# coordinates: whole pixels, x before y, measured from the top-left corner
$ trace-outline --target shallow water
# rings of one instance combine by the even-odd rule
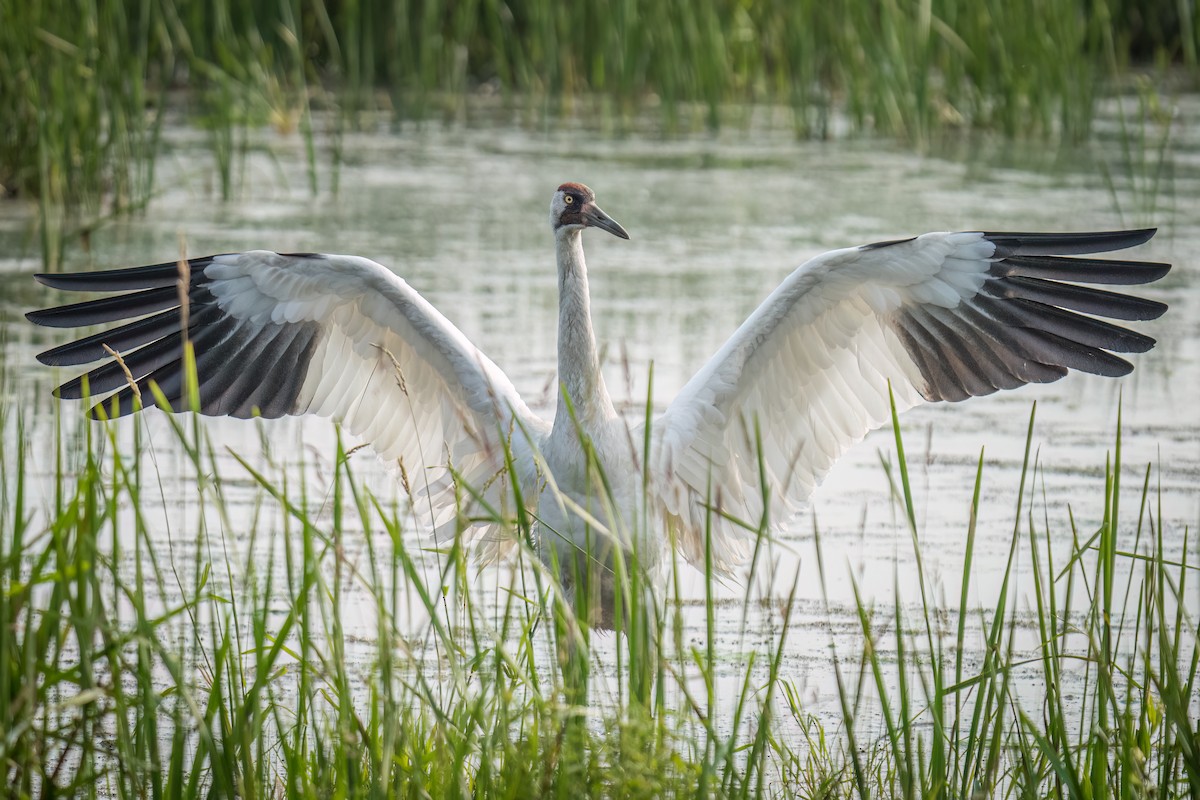
[[[395,268],[504,369],[535,409],[550,414],[555,371],[556,279],[546,205],[556,185],[570,179],[592,185],[602,206],[631,232],[630,242],[596,234],[587,236],[595,325],[606,350],[607,384],[635,412],[645,404],[649,366],[653,361],[655,406],[661,407],[791,268],[827,249],[945,229],[1082,230],[1158,224],[1160,235],[1129,257],[1175,262],[1173,273],[1140,293],[1172,305],[1164,319],[1135,326],[1160,340],[1157,349],[1134,358],[1136,372],[1120,382],[1078,374],[1054,384],[913,410],[902,417],[926,574],[939,604],[956,606],[976,461],[986,460],[970,605],[993,608],[1013,529],[1029,414],[1036,400],[1035,448],[1039,469],[1026,491],[1065,555],[1070,543],[1069,510],[1083,537],[1094,531],[1103,514],[1103,467],[1113,448],[1120,408],[1129,547],[1136,518],[1136,493],[1149,462],[1170,553],[1200,518],[1200,291],[1194,268],[1200,228],[1200,98],[1180,98],[1163,184],[1153,193],[1130,183],[1111,108],[1096,144],[1083,151],[1048,153],[1039,143],[960,142],[926,157],[877,141],[800,142],[769,126],[680,139],[607,138],[575,125],[535,132],[511,126],[406,129],[344,135],[336,196],[329,167],[321,167],[319,195],[311,195],[301,141],[263,132],[246,155],[237,200],[214,200],[212,165],[201,134],[181,129],[168,132],[171,147],[158,166],[160,193],[145,216],[114,221],[92,235],[90,252],[71,249],[68,267],[133,265],[175,259],[182,239],[191,255],[254,249],[360,253]],[[772,555],[775,572],[759,571],[758,590],[774,600],[751,609],[745,626],[737,583],[722,587],[717,646],[730,652],[727,679],[736,680],[745,651],[768,648],[780,629],[779,601],[799,582],[784,667],[812,713],[835,716],[829,642],[845,657],[858,641],[852,577],[887,621],[897,582],[902,603],[915,608],[921,601],[911,540],[879,459],[894,460],[891,431],[875,432],[839,462]],[[61,376],[35,363],[33,353],[64,340],[63,333],[27,325],[20,313],[61,299],[29,279],[40,264],[32,209],[16,201],[0,204],[0,364],[7,373],[5,402],[21,404],[30,431],[27,447],[35,474],[52,475],[55,408],[48,391]],[[217,443],[257,459],[259,430],[285,458],[306,448],[313,464],[329,463],[334,435],[325,420],[290,420],[263,424],[208,418],[203,424]],[[186,530],[187,471],[161,420],[146,419],[154,465],[163,477],[163,528]],[[253,486],[231,456],[219,464],[232,508],[256,514]],[[698,572],[684,570],[684,597],[700,603],[704,587]],[[703,612],[689,613],[685,642],[703,641]],[[387,475],[361,455],[354,462],[378,486],[387,487]],[[827,583],[822,589],[814,556],[814,526],[820,529]],[[190,548],[163,534],[163,548],[186,566]],[[374,623],[365,618],[349,630],[368,650]],[[1018,598],[1031,583],[1019,573]]]

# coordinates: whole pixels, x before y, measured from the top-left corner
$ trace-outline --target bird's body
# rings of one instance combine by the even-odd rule
[[[1133,368],[1111,352],[1143,352],[1155,340],[1095,318],[1152,319],[1164,312],[1165,304],[1074,284],[1139,284],[1159,279],[1169,265],[1066,257],[1130,247],[1150,239],[1153,230],[1078,234],[938,233],[825,253],[791,273],[655,420],[626,420],[616,412],[604,382],[592,321],[582,233],[593,226],[628,239],[624,229],[597,207],[590,188],[568,182],[557,189],[551,207],[559,279],[558,402],[552,422],[533,414],[503,372],[408,284],[382,265],[360,257],[254,251],[110,272],[38,276],[43,283],[63,289],[128,292],[114,297],[29,314],[32,322],[71,327],[142,317],[133,322],[45,352],[38,358],[52,365],[80,364],[106,357],[108,347],[122,356],[58,388],[62,398],[115,393],[95,409],[122,415],[155,402],[148,387],[155,382],[176,411],[187,408],[181,342],[194,345],[200,412],[245,417],[312,413],[334,417],[398,468],[422,515],[439,531],[464,531],[494,552],[512,542],[500,523],[479,522],[472,509],[486,506],[511,516],[518,497],[538,521],[540,556],[558,567],[569,591],[585,569],[599,570],[597,624],[611,624],[611,574],[618,556],[652,569],[671,540],[689,561],[728,570],[748,552],[747,529],[784,524],[845,449],[889,418],[889,394],[900,411],[923,401],[954,400],[1062,377],[1070,368],[1117,377]]]

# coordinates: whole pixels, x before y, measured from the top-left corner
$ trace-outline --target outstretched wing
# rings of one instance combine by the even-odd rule
[[[200,412],[211,415],[278,417],[311,413],[336,418],[351,432],[372,445],[384,460],[399,465],[412,490],[444,501],[452,488],[450,467],[481,488],[503,469],[503,438],[515,431],[514,446],[529,446],[515,440],[543,432],[546,424],[532,414],[502,371],[406,282],[378,263],[357,256],[250,251],[145,267],[100,272],[36,275],[41,283],[64,290],[124,292],[113,297],[28,313],[30,321],[51,327],[75,327],[139,319],[39,354],[39,360],[51,366],[83,364],[121,354],[55,390],[63,398],[99,397],[115,392],[92,408],[92,416],[123,415],[156,401],[149,385],[156,383],[175,411],[188,409],[183,350],[185,332],[194,349]]]
[[[757,526],[762,518],[779,525],[805,500],[843,451],[889,419],[889,383],[900,411],[924,401],[956,401],[1030,383],[1055,381],[1074,369],[1111,377],[1127,374],[1133,366],[1111,352],[1143,352],[1154,346],[1154,339],[1094,318],[1157,319],[1167,308],[1161,303],[1075,284],[1142,284],[1161,278],[1171,268],[1166,264],[1064,257],[1117,250],[1146,242],[1155,230],[1079,234],[931,233],[910,239],[828,252],[802,265],[778,287],[695,376],[654,426],[654,492],[676,529],[677,540],[689,560],[703,560],[706,524],[712,524],[715,561],[727,569],[745,553],[746,538],[732,517]]]

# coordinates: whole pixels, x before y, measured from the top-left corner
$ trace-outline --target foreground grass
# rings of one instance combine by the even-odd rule
[[[163,478],[152,469],[141,427],[131,422],[60,432],[51,492],[34,504],[24,423],[3,405],[2,429],[22,445],[4,451],[0,514],[0,770],[12,794],[141,797],[609,797],[618,796],[761,797],[1181,797],[1200,785],[1196,676],[1200,644],[1184,598],[1194,577],[1187,543],[1168,553],[1148,469],[1142,486],[1121,487],[1120,437],[1105,470],[1104,521],[1097,531],[1052,529],[1021,490],[1003,586],[986,610],[969,607],[976,525],[965,530],[965,569],[958,604],[939,608],[922,574],[919,615],[910,619],[899,596],[888,620],[860,602],[861,642],[832,656],[843,710],[840,725],[826,731],[804,708],[784,666],[792,603],[784,601],[769,644],[746,654],[717,652],[713,633],[720,615],[748,613],[718,603],[710,581],[701,613],[707,634],[699,645],[682,636],[681,608],[668,590],[662,610],[638,606],[634,591],[628,632],[597,640],[554,601],[553,579],[525,552],[511,589],[483,590],[465,552],[453,542],[427,553],[399,508],[367,492],[339,448],[322,497],[310,494],[312,465],[277,463],[277,454],[234,466],[208,442],[199,419],[173,416],[174,438],[154,451],[181,451],[186,490],[165,507]],[[895,494],[914,519],[901,438],[896,437]],[[1013,585],[1018,554],[1032,560],[1033,590],[1019,603]],[[250,475],[255,501],[234,507],[226,487]],[[1069,560],[1055,562],[1051,539],[1073,539]],[[1032,653],[1017,640],[1030,625],[1037,629]],[[1045,686],[1038,702],[1027,704],[1029,681]],[[519,541],[531,533],[518,518],[510,522]],[[722,664],[745,657],[722,684]],[[977,620],[982,642],[967,632]]]

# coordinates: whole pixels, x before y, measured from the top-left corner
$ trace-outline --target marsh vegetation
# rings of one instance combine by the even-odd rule
[[[1200,782],[1195,520],[1200,519],[1199,297],[1186,262],[1154,291],[1173,308],[1151,331],[1161,342],[1120,385],[1080,377],[1010,395],[915,411],[850,454],[783,539],[765,540],[747,575],[727,583],[678,564],[659,588],[654,642],[572,626],[536,557],[481,569],[455,541],[430,542],[393,478],[322,420],[251,424],[154,413],[113,425],[84,423],[74,406],[54,404],[32,354],[54,342],[23,324],[22,312],[54,303],[29,278],[43,265],[112,266],[254,247],[359,252],[394,266],[507,369],[526,396],[548,395],[553,376],[553,274],[544,207],[547,186],[578,178],[599,188],[634,240],[596,245],[594,287],[607,376],[634,415],[670,396],[789,268],[823,249],[937,228],[1162,226],[1152,258],[1178,261],[1199,247],[1195,79],[1197,24],[1186,4],[929,2],[844,5],[810,3],[162,3],[7,4],[0,29],[0,181],[11,196],[0,212],[0,770],[15,796],[178,797],[612,797],[1113,797],[1187,796]],[[453,213],[465,185],[498,200],[465,220]],[[527,520],[504,520],[519,541]],[[661,198],[690,199],[687,215]]]

